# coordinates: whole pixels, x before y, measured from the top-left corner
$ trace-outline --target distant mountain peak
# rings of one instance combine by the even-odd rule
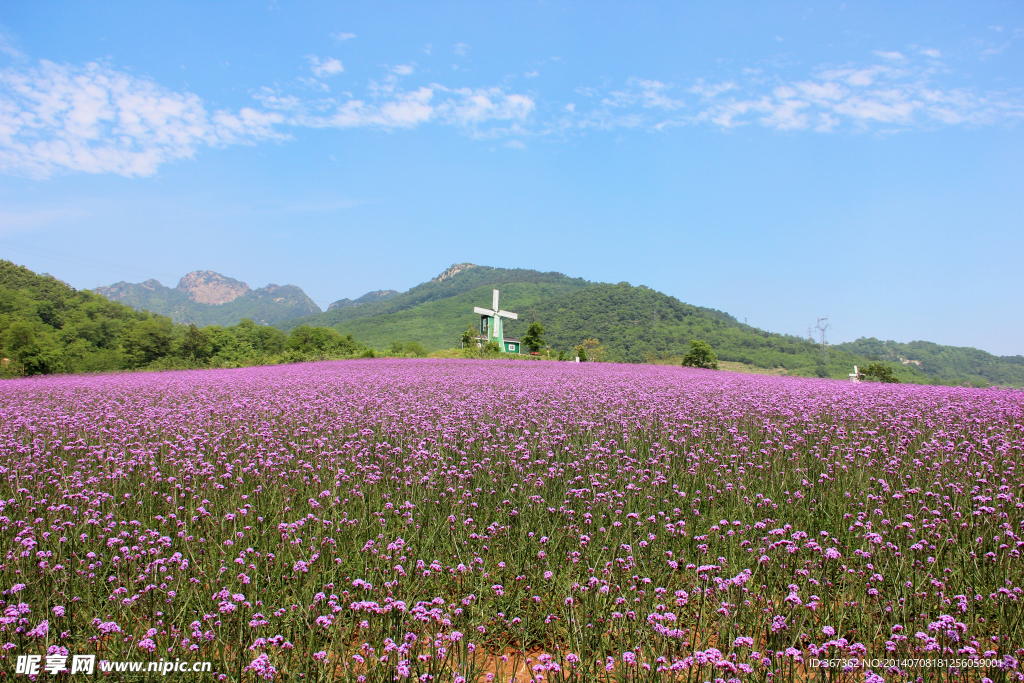
[[[123,281],[107,287],[96,287],[96,293],[129,306],[168,316],[176,322],[195,323],[200,326],[215,324],[229,326],[246,317],[259,324],[275,324],[283,320],[320,313],[320,308],[297,286],[272,284],[254,290],[245,283],[209,270],[192,272],[182,277],[176,288],[167,288],[153,278],[137,285]]]
[[[206,270],[202,271],[194,271],[181,278],[176,289],[184,293],[193,301],[197,303],[216,305],[227,303],[250,292],[250,287],[245,283],[222,275],[213,271]]]
[[[432,282],[442,282],[453,277],[458,274],[464,271],[477,267],[475,264],[468,263],[454,264],[437,277],[432,280]]]
[[[346,298],[334,302],[329,306],[327,310],[335,310],[345,308],[353,307],[385,300],[400,294],[397,290],[392,290],[380,290],[369,292],[355,300]]]

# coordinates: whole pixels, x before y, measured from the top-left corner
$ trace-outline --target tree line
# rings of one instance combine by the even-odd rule
[[[373,350],[330,328],[296,327],[288,333],[246,319],[233,326],[213,325],[202,327],[174,323],[170,318],[145,311],[138,311],[88,291],[78,291],[50,275],[40,275],[8,261],[0,260],[0,376],[8,377],[44,374],[125,370],[244,366],[332,358],[376,355]]]

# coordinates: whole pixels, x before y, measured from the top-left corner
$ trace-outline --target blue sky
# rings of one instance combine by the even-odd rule
[[[924,3],[826,2],[636,2],[68,3],[0,1],[0,256],[82,287],[155,278],[172,287],[188,271],[209,268],[257,286],[296,283],[321,305],[381,288],[408,289],[457,262],[558,271],[596,281],[641,283],[697,305],[719,308],[764,329],[802,335],[822,314],[830,316],[834,343],[864,336],[974,346],[1001,354],[1024,354],[1024,4],[1017,2]]]

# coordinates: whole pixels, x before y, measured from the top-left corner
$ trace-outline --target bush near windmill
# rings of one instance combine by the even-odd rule
[[[883,383],[900,383],[900,380],[896,377],[891,368],[880,363],[871,363],[868,367],[859,373],[862,379],[870,381],[877,381]]]
[[[390,346],[388,355],[392,357],[414,357],[419,358],[426,357],[428,354],[425,348],[417,341],[412,341],[404,342],[397,340],[392,340]]]
[[[532,354],[537,352],[545,345],[544,336],[545,330],[542,324],[537,321],[532,321],[527,332],[522,338],[522,343]]]
[[[579,358],[580,362],[604,362],[606,359],[606,351],[597,338],[589,338],[584,340],[573,348],[573,354]]]

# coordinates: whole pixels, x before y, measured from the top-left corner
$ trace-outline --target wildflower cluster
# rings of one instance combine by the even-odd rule
[[[377,360],[138,375],[32,378],[4,383],[0,405],[0,660],[9,665],[18,654],[93,653],[108,659],[210,660],[222,680],[480,681],[517,670],[533,680],[762,680],[776,676],[816,677],[809,660],[896,661],[884,669],[855,672],[872,680],[910,681],[927,670],[900,662],[986,660],[987,667],[947,673],[956,676],[1022,681],[1024,653],[1024,471],[1024,395],[1017,392],[744,376],[672,367],[464,361]]]

